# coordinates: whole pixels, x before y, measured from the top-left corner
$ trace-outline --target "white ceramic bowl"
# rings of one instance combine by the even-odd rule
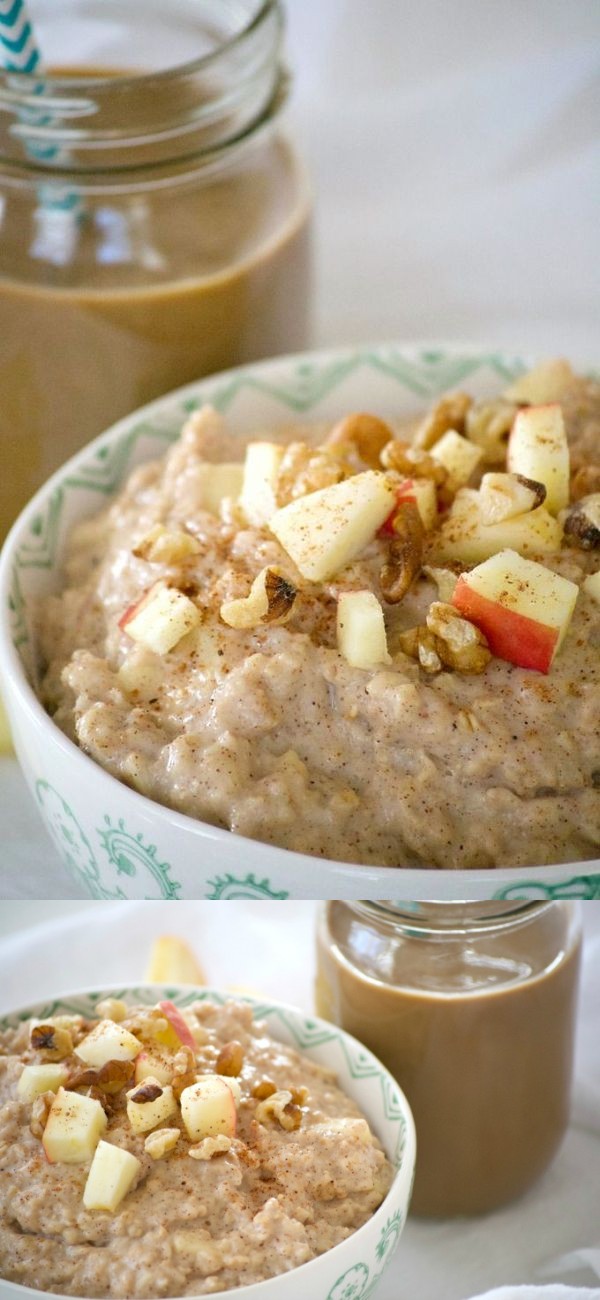
[[[392,1256],[406,1220],[414,1175],[416,1142],[413,1118],[402,1090],[385,1068],[360,1042],[328,1023],[286,1005],[244,997],[239,999],[252,1005],[254,1018],[264,1020],[272,1037],[292,1045],[318,1063],[334,1070],[341,1088],[358,1104],[397,1171],[387,1196],[372,1218],[342,1243],[306,1264],[264,1282],[219,1292],[219,1300],[308,1300],[368,1300]],[[6,1029],[32,1017],[44,1019],[52,1015],[80,1013],[92,1018],[97,1002],[105,996],[117,996],[132,1004],[152,1005],[166,996],[182,1008],[199,999],[222,1003],[233,995],[212,990],[187,987],[165,987],[148,984],[126,989],[112,987],[94,991],[68,993],[0,1017],[0,1029]],[[0,1279],[1,1300],[38,1300],[47,1293]]]
[[[600,860],[527,869],[466,871],[366,867],[324,860],[249,840],[169,810],[119,783],[74,746],[50,720],[35,696],[36,649],[31,614],[40,597],[61,587],[61,551],[72,523],[99,509],[120,486],[134,466],[160,453],[176,438],[188,413],[207,400],[225,414],[232,429],[242,435],[286,423],[335,419],[348,410],[374,408],[383,416],[415,413],[448,388],[464,384],[476,397],[497,392],[528,365],[522,358],[464,347],[415,348],[391,344],[276,359],[211,377],[164,397],[118,424],[66,464],[41,490],[19,517],[4,548],[0,565],[0,671],[17,754],[35,800],[67,866],[94,898],[328,898],[393,897],[397,899],[460,900],[495,898],[600,898]]]

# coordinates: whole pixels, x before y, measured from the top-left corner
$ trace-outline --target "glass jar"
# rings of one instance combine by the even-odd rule
[[[279,120],[289,83],[281,61],[282,13],[279,0],[63,0],[33,0],[32,16],[48,75],[0,73],[0,443],[3,467],[0,483],[0,537],[24,501],[58,464],[115,420],[165,391],[208,373],[274,353],[303,348],[309,340],[309,190],[305,170]]]
[[[417,1166],[412,1208],[416,1214],[440,1217],[487,1212],[520,1195],[540,1176],[557,1151],[568,1122],[582,920],[576,903],[416,904],[332,901],[325,906],[318,923],[316,1004],[318,1014],[345,1028],[374,1052],[397,1078],[413,1110],[417,1133]]]

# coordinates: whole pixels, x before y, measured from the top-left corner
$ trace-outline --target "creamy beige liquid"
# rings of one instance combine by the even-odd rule
[[[347,907],[335,901],[327,905],[327,915],[318,935],[317,1012],[355,1035],[383,1061],[399,1081],[413,1110],[417,1134],[417,1164],[412,1210],[419,1215],[444,1216],[484,1213],[523,1193],[546,1168],[558,1148],[568,1122],[580,943],[570,943],[564,913],[550,908],[535,923],[499,936],[492,958],[498,970],[489,977],[505,981],[530,968],[539,972],[520,983],[497,983],[474,992],[448,993],[439,990],[468,982],[468,965],[477,976],[478,953],[466,963],[440,955],[432,944],[399,944],[391,957],[384,981],[367,973],[370,961],[368,944],[362,944],[364,974],[346,959],[355,944],[349,928],[355,924]]]
[[[75,244],[66,265],[53,264],[46,255],[50,229],[42,231],[46,252],[39,253],[40,215],[18,191],[10,193],[0,228],[0,449],[4,471],[0,477],[0,540],[22,505],[55,467],[114,421],[166,391],[211,372],[260,357],[302,348],[308,341],[309,281],[309,196],[305,173],[289,144],[277,136],[253,150],[236,167],[203,186],[175,185],[143,194],[89,199],[73,234]]]

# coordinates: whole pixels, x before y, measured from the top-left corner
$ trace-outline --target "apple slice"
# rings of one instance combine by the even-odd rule
[[[343,592],[338,596],[337,613],[337,643],[340,653],[351,666],[363,669],[370,669],[382,664],[391,664],[391,658],[388,652],[383,610],[376,596],[369,590]]]
[[[448,477],[446,485],[450,492],[454,492],[467,483],[476,468],[483,458],[483,449],[464,437],[454,430],[448,430],[431,448],[430,455],[447,469]]]
[[[479,491],[479,513],[481,521],[487,526],[528,512],[543,504],[547,493],[544,485],[527,479],[521,475],[491,472],[483,475]]]
[[[142,1044],[137,1038],[121,1025],[109,1019],[103,1019],[85,1036],[74,1050],[76,1055],[87,1065],[95,1068],[103,1066],[108,1060],[133,1060],[142,1049]]]
[[[513,382],[504,393],[505,398],[518,404],[538,405],[558,402],[567,388],[571,385],[574,379],[573,371],[565,359],[554,359],[542,363]]]
[[[182,1045],[190,1047],[194,1052],[196,1048],[196,1043],[191,1029],[184,1017],[172,1002],[168,1000],[164,1000],[158,1003],[158,1007],[169,1023],[175,1034],[178,1040],[178,1046]]]
[[[595,573],[587,576],[582,585],[583,590],[594,599],[600,603],[600,570]]]
[[[407,500],[416,503],[425,531],[429,531],[435,528],[438,518],[437,497],[435,485],[432,479],[418,478],[408,478],[395,485],[396,502],[388,517],[378,531],[378,536],[394,536],[393,521],[396,515],[398,506]]]
[[[194,485],[198,490],[200,508],[218,516],[220,512],[220,506],[225,498],[232,498],[237,500],[243,488],[244,472],[244,464],[235,462],[212,463],[202,462],[196,465],[194,469]]]
[[[236,1106],[230,1082],[216,1076],[207,1075],[200,1078],[192,1085],[182,1091],[180,1101],[182,1117],[189,1138],[193,1141],[198,1141],[206,1137],[222,1135],[234,1137],[236,1129]]]
[[[101,1139],[96,1148],[83,1193],[83,1204],[87,1210],[106,1210],[114,1213],[132,1186],[142,1166],[137,1157],[128,1151]]]
[[[127,609],[119,620],[119,627],[133,639],[160,656],[168,653],[186,634],[200,623],[201,615],[197,606],[180,591],[159,581],[135,604]]]
[[[175,935],[161,934],[153,942],[145,978],[148,982],[158,984],[179,984],[188,983],[196,986],[206,984],[206,976],[195,954],[186,941]]]
[[[47,1118],[42,1138],[42,1143],[47,1157],[50,1163],[81,1163],[91,1159],[101,1136],[107,1127],[107,1119],[100,1102],[84,1095],[66,1090],[60,1086]]]
[[[155,1077],[147,1076],[142,1083],[127,1092],[127,1117],[135,1134],[144,1133],[162,1125],[176,1113],[177,1105],[171,1085],[162,1085]]]
[[[452,604],[484,633],[493,654],[518,666],[548,673],[568,629],[578,595],[578,586],[540,564],[523,558],[514,551],[505,550],[487,560],[469,572],[461,574],[452,597]]]
[[[482,522],[480,512],[480,493],[463,487],[458,493],[448,517],[432,536],[428,557],[430,563],[441,565],[460,563],[464,565],[476,565],[504,549],[510,548],[526,555],[552,554],[559,550],[563,534],[562,525],[542,506],[523,514],[507,518],[497,523],[487,525]]]
[[[24,1102],[31,1102],[39,1095],[49,1091],[55,1092],[66,1083],[69,1073],[69,1068],[60,1063],[45,1063],[38,1065],[26,1065],[17,1082],[17,1097]]]
[[[396,503],[394,486],[383,472],[369,470],[295,500],[275,513],[270,522],[270,529],[297,566],[303,577],[316,583],[332,577],[354,558],[372,540]]]
[[[546,491],[545,507],[554,515],[567,506],[569,499],[570,462],[568,445],[561,406],[555,403],[525,408],[517,413],[509,439],[507,453],[507,468],[511,472],[544,484]]]
[[[156,1079],[160,1084],[171,1084],[174,1076],[174,1067],[173,1058],[156,1050],[146,1048],[135,1058],[135,1084],[140,1084],[148,1078]]]
[[[285,448],[275,443],[260,441],[248,443],[243,470],[243,481],[239,500],[239,504],[248,522],[255,527],[262,527],[268,523],[277,509],[276,490],[278,475]]]

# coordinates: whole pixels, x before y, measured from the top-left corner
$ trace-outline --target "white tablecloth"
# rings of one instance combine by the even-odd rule
[[[552,1167],[536,1187],[517,1203],[483,1219],[436,1222],[409,1220],[396,1255],[377,1292],[377,1300],[464,1300],[492,1287],[510,1287],[503,1300],[529,1300],[529,1293],[516,1290],[517,1284],[537,1287],[553,1284],[552,1291],[542,1293],[545,1300],[600,1299],[600,903],[583,903],[585,927],[583,981],[578,1033],[573,1114],[567,1137]],[[0,940],[0,1011],[70,988],[114,982],[138,982],[146,966],[153,936],[174,931],[187,938],[200,956],[209,982],[218,987],[238,986],[313,1010],[315,902],[261,903],[246,902],[170,904],[132,903],[53,904],[51,922],[25,930],[16,928],[43,916],[43,904],[4,904],[0,925],[5,936]],[[578,1289],[563,1293],[563,1283]]]
[[[287,0],[289,61],[295,72],[293,115],[314,175],[316,194],[315,346],[397,338],[467,340],[534,354],[566,354],[578,363],[600,368],[600,260],[597,240],[600,181],[598,49],[600,34],[600,6],[592,0],[504,0],[501,5],[472,0],[368,0]],[[0,858],[0,898],[81,897],[59,862],[13,761],[0,762],[0,805],[3,825]]]

